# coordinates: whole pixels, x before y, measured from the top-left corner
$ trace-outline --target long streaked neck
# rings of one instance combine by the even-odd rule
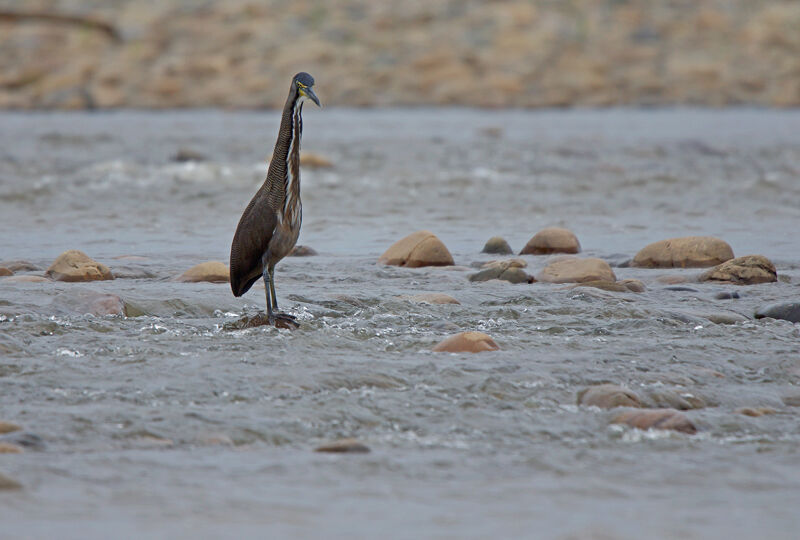
[[[300,141],[302,133],[302,107],[304,99],[290,95],[284,107],[278,137],[269,166],[267,181],[273,208],[282,214],[292,213],[292,209],[300,202],[300,178],[299,163]]]

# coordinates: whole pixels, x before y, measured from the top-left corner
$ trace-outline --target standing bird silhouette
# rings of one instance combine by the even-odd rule
[[[274,266],[293,249],[298,238],[302,220],[302,206],[300,196],[300,143],[302,132],[302,108],[305,101],[310,100],[320,107],[320,102],[313,90],[314,80],[308,73],[302,72],[293,77],[287,100],[284,107],[278,136],[265,180],[242,214],[231,245],[230,264],[230,284],[234,296],[240,297],[250,289],[254,282],[263,277],[265,288],[268,321],[270,325],[299,326],[294,317],[288,314],[277,312],[278,307],[274,281]]]

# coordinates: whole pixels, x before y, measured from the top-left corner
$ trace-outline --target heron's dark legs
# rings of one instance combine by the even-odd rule
[[[270,295],[270,291],[274,289],[274,285],[272,285],[269,272],[265,264],[262,273],[262,275],[265,286],[265,291],[267,311],[268,320],[270,325],[275,325],[275,317],[273,311],[271,299]]]
[[[274,265],[269,268],[270,283],[269,281],[272,303],[275,310],[278,310],[278,305],[277,300],[274,283]]]
[[[264,281],[268,321],[270,325],[287,328],[291,327],[298,328],[299,324],[294,316],[284,313],[276,313],[278,308],[274,282],[274,266],[267,263],[269,259],[269,252],[262,258],[263,266],[262,275]]]

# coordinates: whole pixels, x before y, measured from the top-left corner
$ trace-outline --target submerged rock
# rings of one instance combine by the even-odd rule
[[[533,277],[526,273],[522,268],[526,267],[527,263],[520,259],[507,259],[509,260],[493,261],[484,265],[482,270],[469,276],[469,281],[486,281],[494,279],[504,280],[513,283],[531,283],[535,281]]]
[[[699,278],[700,281],[715,281],[726,282],[743,285],[776,282],[777,280],[777,273],[774,265],[768,258],[758,255],[749,255],[729,260],[701,274]]]
[[[489,239],[484,246],[481,253],[494,254],[509,254],[513,253],[512,249],[508,243],[503,237],[496,236]]]
[[[426,293],[424,294],[399,296],[400,299],[415,303],[440,304],[460,304],[460,302],[451,296],[441,293]]]
[[[266,313],[260,313],[253,316],[244,316],[237,320],[232,322],[228,322],[223,325],[223,330],[239,330],[264,326],[271,326],[268,317]],[[276,318],[274,327],[281,329],[287,329],[294,330],[299,328],[299,324],[280,318]]]
[[[189,269],[179,276],[178,281],[185,282],[204,282],[221,283],[230,281],[230,276],[228,268],[224,263],[217,261],[211,261],[198,264]]]
[[[25,452],[23,448],[15,444],[7,442],[0,441],[0,454],[17,454]]]
[[[558,227],[548,227],[538,232],[529,240],[520,253],[522,255],[527,254],[538,255],[560,253],[574,254],[581,251],[581,246],[575,234],[571,231],[567,229]]]
[[[700,398],[689,394],[681,395],[673,390],[667,389],[652,389],[647,394],[647,398],[651,406],[681,410],[689,410],[703,408],[706,406],[705,401]]]
[[[736,413],[752,417],[758,417],[777,413],[776,410],[769,407],[741,407],[735,411]]]
[[[469,352],[473,353],[499,350],[499,346],[495,342],[490,336],[484,333],[475,331],[467,331],[449,337],[437,344],[433,349],[434,352],[451,352],[455,353],[462,352]]]
[[[13,479],[0,472],[0,490],[5,490],[20,489],[23,487],[20,483]]]
[[[591,258],[564,257],[554,261],[544,268],[536,277],[537,280],[554,283],[576,283],[596,281],[616,282],[616,277],[610,266],[603,259]]]
[[[46,275],[56,281],[77,282],[99,280],[110,280],[114,278],[111,272],[107,266],[92,259],[82,252],[78,250],[69,250],[58,256],[46,272]]]
[[[88,314],[96,316],[104,316],[109,315],[126,316],[125,302],[117,295],[82,289],[66,291],[57,295],[53,300],[53,305],[61,310],[72,314],[83,315]]]
[[[200,162],[205,161],[208,159],[206,155],[192,149],[186,148],[179,148],[173,156],[171,157],[172,161],[179,162]]]
[[[654,409],[650,410],[635,410],[622,412],[616,415],[612,418],[611,423],[616,424],[623,424],[635,428],[644,430],[651,429],[672,430],[690,434],[696,434],[697,430],[694,424],[685,415],[674,409]]]
[[[300,245],[296,245],[291,251],[288,256],[299,257],[315,256],[318,255],[317,251],[312,248],[308,246]]]
[[[354,438],[344,438],[327,443],[315,448],[314,452],[337,453],[367,453],[371,451],[366,445]]]
[[[24,271],[33,271],[40,270],[40,267],[28,261],[22,260],[9,260],[0,262],[0,267],[6,268],[13,273]]]
[[[379,258],[379,262],[387,265],[404,266],[413,268],[427,266],[449,266],[454,264],[452,256],[445,245],[433,233],[423,230],[411,234],[398,241],[388,248],[386,252]]]
[[[632,262],[632,266],[651,268],[678,267],[682,268],[689,267],[706,267],[718,265],[734,257],[732,249],[728,243],[718,238],[703,236],[691,236],[664,240],[649,244],[637,253]]]
[[[591,287],[613,292],[644,292],[645,288],[644,284],[641,281],[632,279],[623,280],[614,282],[610,281],[596,280],[578,283],[571,288],[580,287]]]
[[[785,303],[776,303],[768,305],[758,309],[755,313],[755,318],[769,318],[786,320],[796,323],[800,323],[800,302],[787,302]]]
[[[314,169],[319,168],[330,168],[334,166],[331,160],[319,154],[303,151],[301,151],[300,160],[300,166],[306,167]]]
[[[4,278],[3,281],[5,283],[33,283],[52,282],[52,280],[48,278],[43,276],[33,275],[14,275]]]
[[[628,389],[618,385],[612,384],[601,384],[586,388],[580,391],[577,396],[577,405],[594,406],[602,408],[627,407],[642,407],[641,401],[635,393]]]

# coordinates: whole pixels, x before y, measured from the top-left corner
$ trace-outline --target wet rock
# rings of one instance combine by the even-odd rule
[[[522,268],[527,266],[526,262],[520,259],[508,259],[510,260],[492,261],[484,265],[483,270],[469,276],[469,280],[474,282],[479,281],[487,281],[492,279],[496,279],[508,281],[512,283],[531,283],[535,281],[533,277],[526,273]]]
[[[221,283],[230,281],[230,277],[228,268],[224,263],[217,261],[211,261],[198,264],[189,269],[179,276],[178,281],[185,282],[204,282]]]
[[[89,314],[95,316],[105,316],[109,315],[126,316],[125,303],[118,295],[87,290],[70,290],[59,294],[53,299],[53,306],[59,310],[72,314],[82,315]]]
[[[696,434],[697,430],[694,424],[683,414],[673,409],[654,409],[652,410],[637,410],[627,411],[617,414],[612,418],[611,423],[628,425],[628,426],[644,430],[651,429],[672,430],[690,434]]]
[[[181,148],[172,156],[171,160],[177,162],[201,162],[207,160],[207,156],[197,151],[187,148]]]
[[[0,472],[0,490],[5,490],[20,489],[23,487],[20,483],[13,479]]]
[[[0,434],[3,434],[18,431],[22,429],[21,426],[11,422],[0,421]]]
[[[699,281],[715,281],[728,282],[741,285],[777,282],[777,273],[774,265],[768,258],[758,255],[749,255],[729,260],[705,272],[699,276]]]
[[[714,312],[708,312],[698,313],[698,315],[709,320],[711,322],[715,324],[735,324],[748,321],[750,319],[744,315],[731,311],[718,311]]]
[[[554,283],[576,283],[596,281],[615,282],[616,277],[612,269],[606,262],[601,259],[595,258],[587,258],[568,257],[558,259],[547,266],[536,276],[536,280]]]
[[[413,268],[427,266],[448,266],[454,264],[452,256],[445,245],[431,232],[423,230],[411,234],[395,243],[379,258],[379,262],[387,265],[404,266]]]
[[[644,285],[640,280],[624,280],[615,282],[609,281],[596,280],[579,283],[570,288],[583,287],[591,287],[612,292],[643,292],[645,289]]]
[[[333,164],[332,161],[322,155],[310,152],[302,151],[300,158],[300,165],[306,167],[314,169],[321,168],[332,168]]]
[[[646,291],[646,287],[642,281],[636,279],[632,279],[624,279],[617,282],[618,284],[622,284],[629,290],[636,293],[642,293]]]
[[[667,389],[655,389],[649,391],[647,394],[649,405],[662,408],[668,408],[680,410],[690,410],[706,407],[705,401],[690,394],[680,395],[673,390]]]
[[[699,290],[691,287],[681,286],[669,286],[664,288],[664,290],[667,290],[677,292],[690,292],[697,293],[700,291]]]
[[[580,252],[581,248],[580,244],[575,234],[568,229],[556,227],[549,227],[537,232],[527,243],[520,253],[522,255],[528,254],[537,255],[560,253],[574,254]]]
[[[317,251],[312,248],[308,246],[300,245],[296,245],[291,251],[288,256],[299,257],[315,256],[318,255]]]
[[[327,443],[315,448],[314,452],[337,453],[367,453],[371,451],[366,445],[354,438],[344,438]]]
[[[796,393],[792,394],[786,395],[782,397],[783,403],[788,406],[795,407],[800,407],[800,393]]]
[[[715,266],[733,258],[733,251],[728,243],[718,238],[703,236],[691,236],[664,240],[650,244],[638,252],[633,259],[632,265],[638,267],[654,268],[675,267],[683,268],[690,267],[704,267]]]
[[[12,276],[14,273],[9,269],[5,267],[0,267],[0,277],[8,276]]]
[[[109,280],[114,278],[108,267],[103,264],[93,260],[84,253],[78,250],[70,250],[60,254],[46,272],[47,276],[56,281],[77,282],[99,280]]]
[[[51,282],[52,280],[48,278],[43,276],[22,274],[23,275],[15,275],[7,277],[3,279],[3,283],[34,283]]]
[[[12,443],[0,441],[0,454],[16,454],[23,453],[24,449],[21,447]]]
[[[716,294],[715,294],[714,298],[719,300],[734,299],[739,299],[740,297],[739,293],[734,291],[735,292],[720,292]]]
[[[642,407],[641,401],[637,395],[629,389],[613,384],[600,384],[581,390],[577,396],[577,405],[594,406],[602,408],[627,407]]]
[[[22,260],[10,260],[6,261],[0,262],[0,266],[8,269],[13,273],[19,272],[23,272],[41,270],[38,266],[28,261]]]
[[[768,305],[758,309],[755,313],[755,318],[759,319],[764,318],[782,319],[796,323],[800,322],[800,302],[788,302],[784,303],[776,303]]]
[[[485,333],[473,331],[467,331],[449,337],[437,344],[433,349],[434,352],[451,352],[455,353],[464,352],[478,353],[479,352],[499,350],[499,347],[491,337]]]
[[[45,444],[42,438],[38,435],[34,433],[17,431],[2,436],[0,442],[7,443],[29,449],[40,451],[45,449]]]
[[[415,303],[438,304],[459,304],[461,303],[450,295],[439,293],[428,293],[424,294],[407,296],[401,296],[398,298]]]
[[[513,253],[512,249],[508,243],[503,237],[496,236],[489,239],[484,246],[481,253],[494,254],[509,254]]]
[[[775,409],[768,407],[741,407],[734,412],[747,416],[754,417],[758,417],[778,413]]]
[[[235,330],[239,330],[264,326],[271,326],[268,317],[266,313],[260,313],[253,316],[244,316],[235,321],[226,323],[223,325],[223,329],[228,331]],[[293,324],[286,320],[276,318],[274,327],[281,329],[287,329],[294,330],[300,327],[295,323]]]
[[[141,266],[131,266],[127,265],[123,266],[115,266],[113,268],[113,274],[116,279],[151,279],[157,276],[154,273]]]

